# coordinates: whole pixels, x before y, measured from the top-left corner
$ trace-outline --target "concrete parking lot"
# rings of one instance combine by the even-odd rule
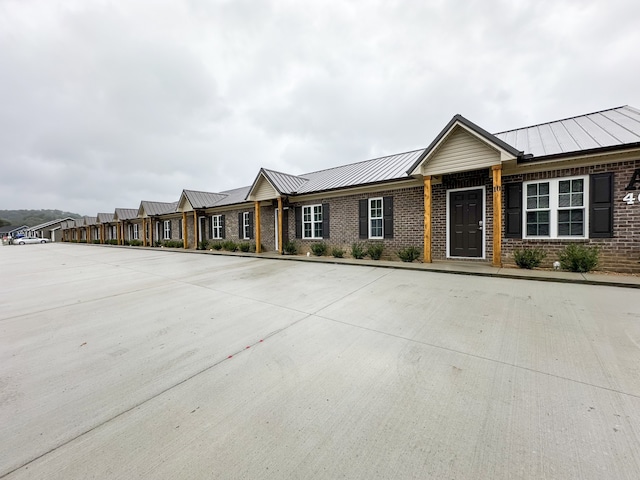
[[[563,284],[375,268],[82,245],[52,244],[0,248],[0,479],[174,478],[370,479],[515,479],[640,479],[640,290],[613,287]]]

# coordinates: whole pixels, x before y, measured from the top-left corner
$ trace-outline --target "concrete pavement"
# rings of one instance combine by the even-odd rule
[[[639,478],[640,469],[640,291],[599,285],[564,284],[397,269],[312,262],[276,262],[247,257],[192,255],[148,249],[91,248],[74,244],[0,248],[3,276],[0,305],[0,478],[519,478]]]

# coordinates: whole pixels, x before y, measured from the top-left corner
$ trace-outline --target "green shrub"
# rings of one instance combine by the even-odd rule
[[[373,243],[368,245],[367,250],[367,255],[373,260],[379,260],[381,257],[384,249],[384,245],[381,243]]]
[[[398,251],[397,254],[400,259],[404,262],[412,262],[420,257],[420,249],[414,246],[410,246],[405,248]]]
[[[198,242],[197,250],[207,250],[208,248],[208,244],[209,242],[205,240],[206,241],[202,241]]]
[[[220,242],[214,242],[211,244],[211,248],[214,250],[218,251],[222,249],[223,247],[222,243]]]
[[[108,239],[110,240],[106,240],[105,243],[111,245],[117,245],[118,243],[117,239]]]
[[[183,248],[184,244],[182,240],[168,240],[163,243],[163,247],[170,248]]]
[[[222,242],[222,249],[226,250],[227,251],[234,252],[238,249],[238,245],[234,242],[230,240],[225,240],[227,241]]]
[[[351,251],[351,256],[356,259],[361,259],[365,257],[366,253],[365,248],[363,244],[359,242],[357,242],[352,244]]]
[[[528,269],[532,269],[539,266],[542,262],[546,256],[546,254],[542,249],[538,248],[528,249],[526,248],[522,250],[514,250],[514,259],[517,266],[521,268]]]
[[[239,244],[238,247],[241,252],[249,252],[252,248],[252,244],[251,244],[247,242],[243,242]],[[255,246],[253,246],[254,251],[255,250]]]
[[[584,273],[593,270],[597,267],[599,259],[599,251],[597,247],[588,247],[581,245],[571,244],[563,248],[565,249],[559,253],[559,258],[562,269],[577,272]]]
[[[79,240],[78,244],[79,243],[87,243],[87,241],[83,239],[84,240]]]
[[[143,242],[140,240],[131,240],[129,243],[130,246],[142,246]]]
[[[92,243],[95,244],[100,244],[100,240],[93,240]]]
[[[283,246],[283,250],[285,254],[293,255],[297,254],[297,247],[295,243],[291,241],[287,241]]]
[[[318,256],[322,256],[326,254],[327,250],[327,245],[323,242],[317,242],[319,243],[315,243],[311,244],[310,248],[314,255]]]
[[[340,248],[336,247],[334,247],[331,252],[333,257],[338,258],[343,258],[344,254],[344,250]]]

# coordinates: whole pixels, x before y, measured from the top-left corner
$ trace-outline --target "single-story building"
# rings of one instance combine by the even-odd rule
[[[66,221],[73,220],[71,217],[61,219],[53,220],[31,227],[29,227],[26,233],[29,236],[33,236],[41,238],[47,238],[54,242],[62,240],[62,232],[63,224],[66,225]]]
[[[599,247],[601,269],[640,273],[640,240],[637,234],[640,182],[640,111],[627,105],[597,112],[492,134],[459,114],[454,116],[426,148],[298,175],[261,168],[251,185],[219,193],[183,190],[174,211],[152,211],[154,202],[144,203],[126,219],[116,211],[114,218],[118,223],[141,221],[156,226],[155,238],[151,232],[144,238],[182,239],[185,248],[196,248],[201,241],[228,239],[255,244],[256,251],[282,251],[286,243],[292,240],[303,254],[319,241],[348,251],[354,242],[380,244],[386,258],[395,258],[399,249],[416,246],[422,253],[421,261],[446,260],[479,261],[499,265],[513,263],[514,250],[538,247],[546,252],[549,266],[566,245],[577,244]]]

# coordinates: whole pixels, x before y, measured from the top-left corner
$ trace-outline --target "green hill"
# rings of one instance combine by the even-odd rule
[[[12,225],[13,226],[19,226],[26,225],[30,227],[53,220],[69,217],[74,218],[80,218],[81,215],[74,213],[57,210],[0,210],[0,226]]]

